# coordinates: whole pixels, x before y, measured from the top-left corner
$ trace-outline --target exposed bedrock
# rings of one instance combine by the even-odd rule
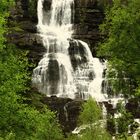
[[[15,7],[11,9],[11,15],[9,18],[9,22],[10,32],[8,36],[8,41],[13,43],[17,45],[17,47],[27,50],[29,50],[29,59],[32,59],[32,61],[38,63],[40,59],[41,56],[42,58],[45,51],[43,47],[42,42],[37,34],[37,28],[36,26],[38,21],[37,18],[37,0],[16,0],[16,5]],[[104,17],[103,8],[103,3],[102,1],[92,0],[75,0],[74,11],[74,16],[75,14],[74,21],[74,30],[73,38],[79,39],[87,42],[89,45],[91,49],[94,56],[96,55],[96,50],[97,44],[101,37],[98,26],[102,23]],[[52,0],[45,0],[44,3],[44,8],[46,12],[50,9],[51,1]]]
[[[43,98],[42,101],[43,103],[47,104],[50,109],[56,112],[57,112],[57,116],[64,132],[71,132],[76,127],[79,114],[79,113],[81,109],[81,104],[85,101],[79,100],[74,100],[67,98],[58,98],[54,96],[50,97],[49,99],[49,97]]]

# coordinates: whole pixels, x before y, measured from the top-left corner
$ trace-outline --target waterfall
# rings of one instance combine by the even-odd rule
[[[45,2],[47,0],[38,0],[37,13],[38,11],[38,23],[37,25],[38,33],[42,40],[43,46],[47,49],[43,57],[38,64],[38,66],[33,70],[33,74],[32,79],[33,86],[37,88],[39,92],[46,94],[48,96],[67,97],[72,98],[78,98],[87,99],[91,96],[97,101],[101,101],[105,100],[105,96],[101,91],[101,87],[103,79],[103,76],[102,76],[105,66],[98,58],[93,58],[92,54],[88,45],[88,44],[80,40],[76,40],[72,38],[73,30],[72,17],[73,19],[73,12],[72,8],[74,4],[74,0],[52,0],[51,5],[48,9],[44,8]]]
[[[69,95],[72,98],[74,98],[75,86],[73,82],[73,70],[68,52],[69,43],[68,39],[71,38],[72,32],[72,26],[71,22],[72,18],[71,9],[73,2],[72,0],[52,0],[51,8],[50,9],[48,17],[44,8],[43,9],[44,1],[45,0],[38,0],[38,5],[37,9],[38,13],[38,24],[37,26],[39,34],[42,38],[42,40],[43,44],[46,49],[46,52],[44,56],[40,61],[37,67],[34,69],[33,74],[33,79],[32,77],[33,84],[39,91],[49,96],[54,95],[66,97]]]
[[[102,112],[103,120],[107,121],[106,120],[107,118],[107,110],[105,105],[103,103],[102,106]]]
[[[68,120],[69,122],[69,118],[67,109],[68,103],[65,104],[63,110],[64,108],[64,114],[67,122]]]

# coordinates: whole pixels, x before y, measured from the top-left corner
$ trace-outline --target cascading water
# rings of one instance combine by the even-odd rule
[[[46,49],[46,53],[40,61],[37,67],[33,71],[33,76],[32,80],[33,84],[40,92],[45,94],[48,96],[52,96],[54,95],[60,97],[78,98],[87,99],[90,95],[97,100],[95,101],[100,101],[105,100],[104,96],[101,92],[101,87],[103,79],[102,76],[104,68],[104,64],[100,62],[98,58],[93,58],[90,50],[87,44],[83,41],[77,40],[72,39],[72,32],[73,34],[72,25],[72,21],[73,13],[72,9],[74,2],[73,0],[52,0],[50,8],[46,11],[44,4],[45,0],[38,0],[38,24],[37,26],[39,34],[42,38],[43,45]]]
[[[67,95],[71,96],[73,99],[73,94],[75,91],[75,87],[73,83],[72,68],[69,55],[68,56],[68,51],[69,43],[68,38],[71,38],[72,31],[71,16],[72,18],[71,11],[71,6],[74,2],[71,0],[52,0],[51,8],[48,17],[43,7],[44,3],[44,0],[38,0],[38,23],[37,27],[39,32],[39,34],[42,38],[44,47],[46,48],[46,53],[43,58],[39,63],[37,67],[34,69],[33,74],[33,80],[32,78],[33,83],[38,89],[39,91],[48,95],[66,96],[67,98]]]
[[[105,81],[103,74],[106,64],[101,62],[98,58],[93,58],[92,54],[89,47],[84,41],[72,39],[73,30],[72,28],[73,12],[72,8],[74,4],[74,0],[49,0],[50,5],[48,6],[44,3],[48,0],[38,0],[38,5],[37,9],[38,17],[38,23],[37,27],[38,31],[38,34],[42,39],[43,46],[47,49],[43,57],[40,61],[37,67],[33,70],[33,74],[32,79],[33,86],[37,88],[39,92],[43,93],[48,96],[52,96],[63,97],[87,99],[91,96],[97,101],[100,102],[108,100],[113,104],[113,108],[115,108],[119,100],[124,100],[120,97],[116,98],[116,97],[107,98],[106,94],[108,89],[107,83],[102,83]],[[107,116],[107,111],[105,106],[103,104],[103,119],[105,120]],[[68,120],[67,106],[64,106],[64,111],[67,122]],[[77,133],[89,126],[83,126],[78,129]],[[116,123],[116,133],[118,133],[118,127]],[[105,84],[104,90],[102,90],[102,85]],[[102,94],[102,91],[105,93],[105,94]]]

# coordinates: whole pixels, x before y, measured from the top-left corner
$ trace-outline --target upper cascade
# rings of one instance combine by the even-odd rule
[[[38,31],[42,34],[47,34],[52,35],[50,34],[57,36],[57,38],[62,39],[71,38],[72,32],[73,34],[72,27],[72,21],[73,17],[72,12],[73,14],[72,8],[74,4],[73,0],[52,0],[52,1],[49,13],[48,11],[45,11],[44,7],[43,9],[44,1],[46,0],[38,0],[38,5],[37,9],[38,15],[38,23],[37,28],[38,26]]]
[[[106,99],[105,98],[101,91],[102,89],[102,81],[104,80],[103,73],[105,66],[98,58],[93,58],[92,54],[88,45],[88,44],[80,40],[72,39],[73,30],[72,29],[73,24],[72,23],[74,15],[73,14],[74,0],[52,0],[51,5],[49,9],[44,8],[45,2],[46,0],[38,0],[38,5],[37,9],[38,15],[38,22],[37,26],[39,35],[42,39],[43,44],[46,49],[46,52],[36,68],[33,71],[33,75],[32,80],[33,84],[40,92],[45,94],[48,96],[52,96],[63,97],[88,99],[91,96],[98,101],[102,101]]]

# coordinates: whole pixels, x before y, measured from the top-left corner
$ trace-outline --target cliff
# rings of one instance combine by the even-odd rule
[[[37,34],[37,30],[36,26],[38,21],[37,20],[37,0],[16,0],[16,4],[14,8],[12,9],[11,10],[11,15],[9,18],[9,22],[10,32],[8,35],[8,41],[15,44],[18,47],[22,49],[29,50],[29,58],[33,63],[37,64],[40,59],[43,55],[45,51],[45,49],[42,45],[42,43],[41,39]],[[74,10],[74,14],[75,16],[73,21],[74,23],[74,31],[73,38],[79,39],[84,41],[88,43],[94,56],[96,55],[96,50],[97,44],[101,37],[100,34],[99,30],[99,26],[102,22],[104,17],[103,10],[103,4],[101,1],[99,2],[95,0],[75,0]],[[44,7],[47,11],[50,8],[51,0],[46,0],[44,3]]]

